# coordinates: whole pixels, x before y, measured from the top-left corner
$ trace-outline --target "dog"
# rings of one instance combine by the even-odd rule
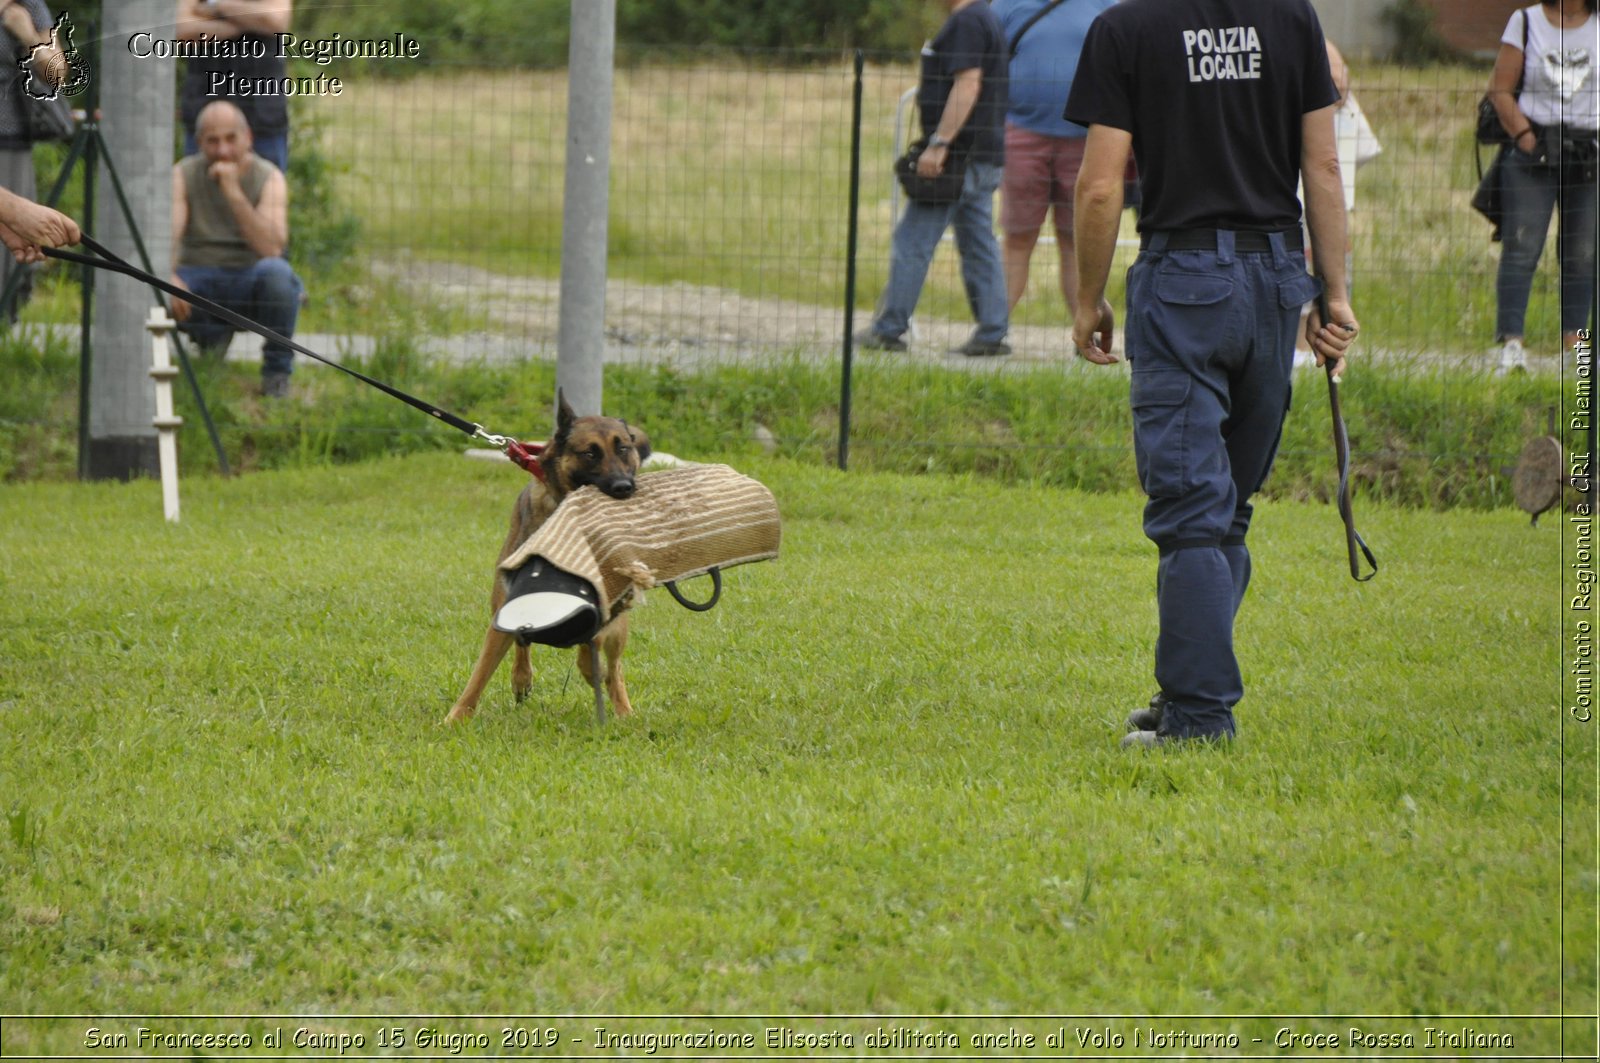
[[[506,601],[508,574],[497,567],[533,534],[572,490],[592,485],[613,499],[624,500],[633,495],[640,466],[652,453],[647,434],[623,420],[602,416],[577,417],[559,390],[556,431],[538,458],[544,478],[532,480],[520,494],[513,509],[509,532],[499,555],[491,598],[491,619]],[[487,685],[516,637],[497,630],[491,625],[467,685],[447,716],[448,723],[471,718]],[[631,715],[632,709],[624,681],[621,659],[628,640],[628,612],[620,610],[595,637],[605,657],[605,687],[618,716]],[[532,672],[528,646],[516,645],[512,680],[513,692],[520,703],[531,688]],[[587,682],[593,683],[593,666],[587,644],[576,647],[579,667]]]

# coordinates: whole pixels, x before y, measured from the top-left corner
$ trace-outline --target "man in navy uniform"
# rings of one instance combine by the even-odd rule
[[[1326,291],[1329,322],[1313,311],[1306,330],[1318,362],[1339,372],[1358,327],[1348,298],[1344,265],[1345,215],[1333,120],[1337,99],[1319,22],[1308,0],[1126,0],[1101,14],[1089,32],[1063,116],[1089,129],[1076,195],[1076,235],[1080,280],[1074,335],[1077,351],[1092,363],[1112,363],[1113,316],[1104,294],[1117,238],[1125,166],[1131,149],[1142,177],[1141,251],[1127,278],[1127,330],[1136,464],[1147,499],[1143,531],[1158,546],[1156,678],[1160,689],[1149,707],[1130,714],[1124,746],[1149,747],[1184,741],[1232,739],[1243,683],[1233,646],[1234,619],[1250,578],[1250,499],[1269,473],[1289,401],[1294,339],[1301,308],[1317,295],[1317,281],[1305,272],[1296,184],[1302,174],[1315,268]]]

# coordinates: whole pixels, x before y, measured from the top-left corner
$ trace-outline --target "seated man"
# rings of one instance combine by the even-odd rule
[[[175,283],[254,320],[288,339],[292,337],[304,286],[283,257],[288,238],[286,181],[280,170],[253,152],[251,131],[240,109],[221,99],[206,106],[196,120],[200,153],[182,159],[173,170],[173,243]],[[226,348],[233,327],[181,300],[173,300],[173,314],[184,330],[204,349]],[[268,340],[263,345],[262,394],[273,399],[287,396],[294,351]]]

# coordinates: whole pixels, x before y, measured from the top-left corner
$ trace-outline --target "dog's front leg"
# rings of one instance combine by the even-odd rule
[[[609,625],[600,635],[600,642],[606,661],[606,686],[617,716],[631,716],[632,710],[623,676],[622,657],[629,638],[628,617],[624,615]]]
[[[487,633],[483,649],[474,667],[466,687],[448,714],[447,722],[456,722],[472,716],[487,685],[513,641],[513,636],[496,630],[491,626]]]

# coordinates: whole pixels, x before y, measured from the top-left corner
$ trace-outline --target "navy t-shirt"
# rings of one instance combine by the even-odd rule
[[[286,61],[279,53],[277,37],[247,34],[222,43],[231,51],[243,53],[224,58],[211,55],[199,55],[186,59],[186,74],[180,89],[180,111],[185,130],[194,131],[199,113],[207,104],[225,98],[241,109],[255,138],[287,133],[289,126],[288,99],[283,92],[237,95],[224,91],[212,95],[212,75],[236,74],[234,82],[218,81],[218,88],[254,83],[258,79],[268,78],[281,81],[286,75]]]
[[[1004,123],[1008,102],[1008,55],[1002,27],[986,2],[978,0],[954,12],[922,51],[918,101],[924,137],[936,132],[957,73],[974,68],[981,69],[980,94],[972,112],[953,142],[952,151],[967,152],[977,161],[1001,163],[1004,156]]]
[[[1302,115],[1337,103],[1320,24],[1308,0],[1125,0],[1100,15],[1088,34],[1063,117],[1083,125],[1100,124],[1132,132],[1143,197],[1140,231],[1203,228],[1272,232],[1297,227],[1302,212],[1296,193],[1300,170]]]

